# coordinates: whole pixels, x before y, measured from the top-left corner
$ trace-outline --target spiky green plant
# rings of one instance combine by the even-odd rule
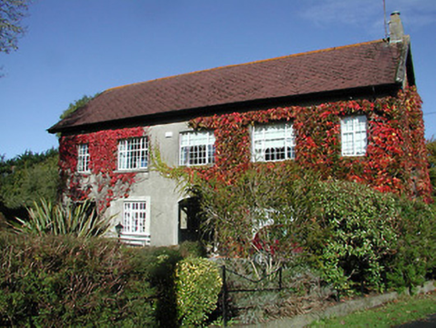
[[[107,217],[100,215],[96,212],[94,204],[91,201],[87,200],[82,203],[76,204],[70,203],[66,205],[54,204],[48,201],[42,199],[40,203],[34,202],[33,208],[28,208],[29,218],[27,221],[17,217],[18,225],[13,228],[20,233],[32,233],[40,235],[48,234],[57,235],[72,235],[85,238],[95,236],[99,236],[104,234],[109,230],[112,217]]]

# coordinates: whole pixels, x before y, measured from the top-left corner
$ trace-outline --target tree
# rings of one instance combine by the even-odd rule
[[[19,37],[20,37],[24,34],[26,29],[21,24],[22,19],[24,18],[27,11],[30,0],[0,0],[0,52],[10,53],[12,50],[16,50],[18,47],[17,45]]]
[[[38,201],[43,198],[54,203],[57,199],[58,191],[60,187],[60,181],[58,171],[58,150],[51,149],[43,153],[38,154],[27,151],[23,154],[9,160],[5,160],[4,156],[0,156],[0,211],[8,218],[14,217],[18,215],[22,215],[21,210],[33,205],[34,201]]]
[[[60,115],[60,118],[61,120],[67,117],[78,110],[79,109],[85,107],[88,103],[90,101],[102,93],[97,93],[93,96],[91,96],[85,95],[81,98],[77,100],[72,103],[70,103],[68,108]]]

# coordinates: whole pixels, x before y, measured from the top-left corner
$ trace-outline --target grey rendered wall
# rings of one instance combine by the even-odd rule
[[[137,201],[142,200],[150,200],[150,245],[155,246],[166,246],[178,244],[178,202],[185,197],[177,188],[176,182],[168,178],[163,177],[159,173],[149,169],[136,175],[137,182],[132,188],[128,199],[120,199],[112,202],[110,210],[111,215],[115,215],[114,220],[114,225],[122,221],[123,202],[127,200]],[[160,150],[162,158],[166,163],[172,166],[178,166],[179,146],[179,133],[188,130],[187,124],[184,122],[153,126],[148,128],[151,147],[158,146]]]

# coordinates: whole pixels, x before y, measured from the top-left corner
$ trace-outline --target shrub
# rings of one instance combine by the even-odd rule
[[[354,183],[339,181],[321,182],[315,202],[318,211],[317,220],[318,226],[323,230],[323,238],[315,238],[316,243],[309,245],[311,252],[318,256],[315,258],[316,264],[321,271],[325,280],[339,290],[357,289],[363,283],[366,287],[378,290],[383,290],[384,286],[383,276],[385,259],[393,254],[397,239],[396,226],[397,222],[396,203],[395,198],[391,195],[381,193],[363,185]]]
[[[313,198],[313,207],[312,212],[316,214],[314,219],[302,225],[300,236],[306,249],[311,256],[311,264],[322,273],[323,279],[340,291],[349,292],[359,290],[363,287],[370,290],[381,291],[387,287],[410,288],[422,283],[426,278],[433,278],[436,266],[436,232],[434,228],[436,221],[434,213],[430,206],[419,200],[411,200],[387,193],[381,193],[361,184],[341,181],[318,182]]]
[[[150,249],[148,261],[146,260],[147,266],[148,264],[147,271],[148,280],[155,290],[156,295],[155,308],[155,314],[156,324],[160,327],[178,327],[177,310],[177,305],[175,281],[176,264],[183,258],[177,250],[163,247]]]
[[[189,257],[178,263],[176,271],[176,286],[177,294],[178,316],[182,326],[190,327],[195,326],[201,326],[207,318],[207,315],[213,311],[217,307],[218,296],[221,289],[222,283],[216,264],[207,259],[199,258]]]
[[[87,200],[80,204],[76,204],[70,203],[64,206],[58,204],[56,205],[49,201],[42,199],[40,203],[35,202],[33,208],[28,208],[29,216],[29,220],[17,219],[20,225],[14,227],[17,232],[24,233],[62,235],[73,235],[79,237],[86,237],[103,235],[109,230],[112,217],[105,217],[97,213],[94,205],[91,201]]]
[[[49,236],[14,235],[2,233],[0,237],[0,326],[22,326],[43,327],[66,326],[132,327],[143,326],[156,326],[152,298],[156,294],[145,274],[148,262],[139,263],[130,261],[131,257],[116,243],[109,240],[92,238],[78,239],[71,236]],[[143,248],[136,251],[142,252]]]
[[[180,244],[180,245],[179,249],[180,253],[184,258],[189,257],[206,257],[207,253],[205,248],[203,244],[199,241],[185,241]]]
[[[396,247],[397,251],[387,264],[387,277],[390,286],[401,289],[407,288],[411,291],[414,286],[421,284],[427,279],[434,279],[436,271],[436,221],[434,209],[428,205],[418,200],[413,201],[406,199],[398,199],[397,207],[399,218],[398,232],[399,236]]]

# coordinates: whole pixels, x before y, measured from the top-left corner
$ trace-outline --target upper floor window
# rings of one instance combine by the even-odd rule
[[[341,134],[342,156],[361,156],[365,155],[366,151],[367,143],[367,119],[365,115],[361,115],[357,116],[353,116],[347,117],[341,119]]]
[[[80,173],[86,173],[90,171],[89,164],[90,161],[89,146],[88,144],[80,144],[79,143],[78,148],[77,170]]]
[[[253,132],[253,161],[275,161],[291,159],[295,159],[295,135],[293,129],[293,124],[289,123],[278,123],[280,124],[259,125],[254,127]]]
[[[180,165],[184,166],[201,165],[210,164],[214,163],[215,148],[214,145],[215,141],[215,137],[212,131],[191,131],[191,132],[180,133],[180,156],[179,161]]]
[[[118,144],[118,170],[134,170],[143,169],[147,168],[148,164],[148,139],[145,137],[139,137],[135,138],[120,140]]]

